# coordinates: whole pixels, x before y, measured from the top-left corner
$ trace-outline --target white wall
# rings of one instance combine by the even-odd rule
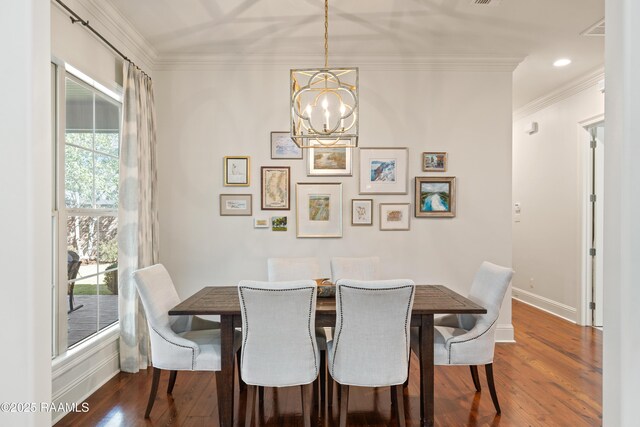
[[[606,195],[605,218],[604,301],[603,392],[603,425],[607,427],[632,427],[638,424],[637,409],[640,398],[640,366],[637,361],[640,353],[640,335],[638,331],[638,304],[640,300],[640,287],[637,282],[640,275],[640,230],[638,219],[640,215],[640,168],[636,165],[640,155],[640,61],[640,28],[637,24],[640,20],[640,4],[635,0],[606,1],[606,60],[607,86],[606,109],[607,113],[605,157],[605,191]]]
[[[516,120],[513,127],[513,202],[521,204],[520,222],[513,222],[513,267],[516,272],[513,281],[513,296],[574,321],[578,321],[582,262],[583,168],[584,159],[579,145],[588,143],[578,123],[604,113],[604,96],[594,84],[587,89]],[[536,121],[539,126],[538,132],[531,135],[524,134],[525,124]]]
[[[0,262],[2,298],[0,298],[0,319],[3,350],[0,357],[0,376],[2,383],[0,390],[0,402],[18,403],[49,402],[51,397],[50,342],[51,295],[49,261],[51,256],[50,225],[51,204],[50,90],[49,3],[37,0],[24,0],[17,2],[4,2],[0,16],[0,37],[3,57],[0,61],[0,74],[4,82],[0,107],[2,138],[0,145],[0,171],[2,214],[0,222],[0,234],[2,241],[0,248]],[[0,426],[42,426],[49,424],[49,414],[41,412],[7,412],[3,409],[0,413]]]
[[[361,117],[361,146],[409,147],[409,195],[374,196],[374,227],[354,227],[350,225],[350,200],[358,196],[358,157],[356,152],[353,177],[307,177],[305,163],[300,160],[270,160],[269,131],[288,130],[289,65],[230,66],[188,67],[156,72],[155,84],[158,124],[160,256],[174,278],[181,296],[186,297],[205,285],[231,285],[242,279],[266,279],[266,259],[271,256],[318,256],[324,264],[324,276],[329,277],[328,257],[379,255],[384,265],[383,272],[386,277],[409,277],[420,283],[443,283],[466,295],[475,271],[483,260],[511,266],[511,72],[387,70],[374,66],[360,69]],[[292,169],[292,194],[296,182],[343,182],[343,239],[297,239],[295,233],[295,196],[289,212],[260,211],[260,165],[289,165]],[[449,175],[456,176],[458,185],[457,217],[453,219],[411,218],[411,231],[379,232],[378,202],[411,202],[413,195],[413,177],[426,175],[420,168],[421,152],[431,150],[449,152]],[[288,215],[290,229],[285,233],[253,228],[253,217],[219,217],[219,193],[253,193],[253,216]],[[225,155],[251,155],[252,186],[246,188],[223,187],[222,163]],[[500,320],[503,338],[512,338],[510,303],[508,297]]]

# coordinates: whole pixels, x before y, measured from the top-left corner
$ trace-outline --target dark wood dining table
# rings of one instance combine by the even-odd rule
[[[234,377],[235,362],[234,347],[234,329],[241,326],[241,315],[237,286],[217,286],[204,288],[182,302],[169,311],[168,315],[219,315],[221,332],[221,370],[216,378],[218,397],[220,427],[233,427]],[[434,314],[485,314],[486,309],[442,285],[417,285],[411,317],[411,326],[420,328],[421,405],[420,406],[422,426],[434,426]],[[316,327],[334,327],[336,322],[336,305],[335,298],[317,298]]]

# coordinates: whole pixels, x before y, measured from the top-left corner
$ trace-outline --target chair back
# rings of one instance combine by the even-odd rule
[[[512,269],[496,265],[485,261],[481,265],[474,278],[468,298],[487,309],[487,314],[462,314],[458,316],[461,327],[466,330],[470,330],[477,326],[484,326],[488,329],[496,323],[505,294],[511,281],[513,273]]]
[[[268,270],[268,281],[272,282],[289,281],[308,280],[320,278],[321,274],[318,259],[310,257],[308,258],[270,258],[267,260]]]
[[[329,368],[333,378],[341,384],[372,387],[402,384],[407,379],[408,369],[410,334],[410,320],[416,285],[410,280],[359,281],[342,279],[337,282],[336,301],[337,318]]]
[[[181,302],[169,273],[161,263],[135,271],[133,275],[145,312],[146,318],[150,328],[156,329],[160,333],[161,330],[169,329],[174,332],[183,332],[187,328],[190,316],[169,316],[168,311]]]
[[[331,268],[331,272],[332,280],[334,283],[341,279],[360,280],[368,281],[379,280],[379,264],[380,262],[379,257],[360,257],[356,258],[344,257],[335,257],[330,260]]]
[[[241,281],[238,286],[242,320],[242,352],[240,368],[243,380],[251,385],[278,387],[308,384],[314,381],[318,375],[320,362],[318,348],[315,336],[316,285],[312,279],[284,282],[269,282]]]

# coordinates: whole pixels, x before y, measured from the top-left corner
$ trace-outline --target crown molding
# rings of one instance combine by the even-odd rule
[[[534,100],[513,112],[513,121],[516,121],[550,106],[597,85],[600,80],[605,79],[604,66],[599,68],[577,79],[554,90],[550,93]]]
[[[140,66],[150,72],[155,68],[155,64],[157,57],[157,53],[150,43],[136,30],[134,25],[118,10],[107,1],[89,0],[64,0],[65,4],[75,11],[84,19],[90,21],[91,25],[97,28],[112,44]],[[51,4],[57,7],[67,14],[55,1],[51,0]]]
[[[445,71],[479,71],[512,72],[524,58],[519,56],[440,55],[420,56],[378,55],[331,55],[331,63],[337,66],[356,66],[361,69],[382,70],[422,70]],[[247,66],[259,68],[304,68],[321,66],[324,61],[323,55],[241,54],[166,54],[158,57],[155,63],[157,71],[180,70],[195,70],[236,69],[240,66]]]

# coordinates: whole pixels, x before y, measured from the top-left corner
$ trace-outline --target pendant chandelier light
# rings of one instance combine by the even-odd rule
[[[358,68],[334,68],[328,66],[328,0],[325,1],[324,67],[311,69],[294,69],[290,71],[291,86],[291,137],[300,148],[308,148],[322,146],[340,148],[346,147],[351,148],[357,147],[358,141]]]

